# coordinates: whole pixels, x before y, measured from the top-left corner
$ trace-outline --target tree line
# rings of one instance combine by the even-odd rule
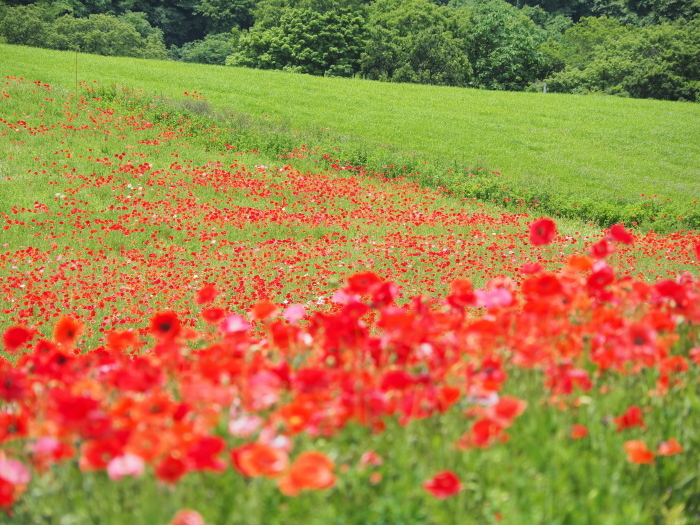
[[[315,75],[357,77],[385,81],[523,91],[543,90],[567,93],[599,93],[642,98],[700,101],[700,0],[535,0],[529,5],[517,0],[42,0],[0,0],[0,42],[66,50],[79,48],[82,52],[281,70]]]

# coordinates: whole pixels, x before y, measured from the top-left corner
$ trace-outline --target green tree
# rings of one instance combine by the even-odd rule
[[[550,63],[555,70],[561,70],[567,66],[578,68],[584,68],[592,59],[598,47],[609,41],[618,39],[630,30],[629,26],[623,26],[617,19],[605,17],[584,17],[576,24],[568,29],[560,36],[550,38],[541,48],[546,55]]]
[[[53,13],[44,6],[38,6],[32,5],[28,6],[6,7],[0,9],[0,36],[2,36],[6,43],[43,47],[47,34],[50,29],[53,17]]]
[[[145,13],[148,21],[153,26],[163,31],[163,39],[167,47],[173,45],[180,46],[187,42],[205,38],[207,22],[197,10],[200,0],[115,0],[115,12],[119,15],[128,11]]]
[[[455,18],[458,28],[455,33],[465,41],[465,48],[474,72],[473,82],[476,87],[501,90],[522,90],[547,72],[548,63],[540,47],[548,37],[548,32],[534,23],[532,19],[515,7],[502,0],[459,0],[451,3],[456,9]]]
[[[466,87],[472,78],[472,68],[466,55],[460,47],[461,41],[452,37],[451,33],[445,32],[438,28],[432,27],[423,30],[407,39],[405,43],[403,63],[394,73],[392,80],[399,82],[407,82],[425,84]]]
[[[83,52],[105,55],[122,56],[129,56],[143,58],[166,58],[165,47],[158,32],[144,38],[133,25],[112,15],[91,15],[86,18],[76,18],[66,15],[57,19],[52,25],[44,45],[53,49],[73,49],[77,47]]]
[[[548,13],[569,17],[576,21],[582,17],[589,16],[592,14],[591,9],[592,0],[508,0],[508,2],[518,8],[523,8],[528,6],[541,8]]]
[[[593,0],[592,13],[598,16],[606,16],[617,19],[624,23],[631,23],[637,25],[659,24],[664,22],[690,20],[700,14],[700,1],[696,0]]]
[[[321,13],[342,10],[358,13],[362,12],[365,4],[371,0],[259,0],[253,12],[256,27],[264,29],[275,27],[280,25],[281,19],[288,9],[305,9]]]
[[[220,34],[208,34],[203,40],[199,40],[187,43],[179,49],[175,58],[187,62],[194,62],[207,64],[224,65],[228,56],[234,52],[234,45],[231,33],[222,33]]]
[[[346,10],[319,12],[306,9],[285,8],[278,26],[263,28],[256,25],[241,36],[237,50],[226,61],[227,65],[251,67],[263,69],[286,69],[316,75],[351,76],[358,70],[360,54],[364,46],[365,24],[363,17],[358,13]]]
[[[577,93],[597,92],[639,98],[700,101],[700,20],[696,19],[686,24],[664,24],[639,27],[627,26],[623,32],[615,32],[592,49],[586,61],[572,60],[560,71],[546,79],[550,91]],[[578,59],[582,55],[572,55]]]
[[[472,69],[465,51],[463,40],[454,36],[451,30],[456,27],[452,18],[453,10],[435,5],[427,0],[378,0],[369,9],[369,37],[361,58],[361,73],[365,78],[378,80],[460,86],[468,86],[472,75]]]
[[[247,29],[253,25],[254,19],[252,12],[255,6],[255,0],[201,0],[196,10],[206,21],[207,30],[211,33],[225,33],[235,28]]]

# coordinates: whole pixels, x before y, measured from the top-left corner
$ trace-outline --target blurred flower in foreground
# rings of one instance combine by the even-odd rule
[[[647,448],[646,444],[642,441],[636,440],[626,441],[624,445],[624,449],[628,457],[628,461],[635,463],[644,464],[653,463],[655,456],[655,454]]]
[[[205,523],[203,518],[200,513],[196,511],[187,509],[184,509],[177,512],[177,513],[169,523],[168,525],[204,525]]]
[[[430,494],[439,499],[444,499],[456,495],[461,491],[462,487],[459,477],[454,472],[445,470],[438,472],[431,479],[424,482],[423,486]]]

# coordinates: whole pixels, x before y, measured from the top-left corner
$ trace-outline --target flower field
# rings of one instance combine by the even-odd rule
[[[0,246],[0,330],[5,348],[0,369],[0,503],[7,523],[667,523],[700,522],[700,401],[696,387],[700,357],[700,233],[640,234],[618,225],[601,232],[588,225],[504,212],[484,204],[335,162],[332,151],[310,151],[302,144],[277,159],[235,148],[237,130],[201,124],[195,108],[125,88],[110,97],[95,83],[82,83],[79,97],[43,83],[7,77],[0,94]],[[194,104],[206,95],[187,92]]]

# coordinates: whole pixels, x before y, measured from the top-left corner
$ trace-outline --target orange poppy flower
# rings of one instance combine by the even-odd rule
[[[674,455],[683,452],[684,448],[679,444],[675,438],[671,438],[667,441],[664,441],[659,444],[657,448],[657,452],[659,455],[668,456]]]
[[[655,454],[647,448],[646,444],[642,441],[636,440],[632,440],[625,442],[624,447],[629,461],[633,463],[644,464],[648,464],[654,462]]]
[[[336,477],[333,473],[335,465],[325,454],[315,451],[307,451],[301,453],[292,464],[287,474],[278,480],[278,485],[281,491],[286,495],[295,496],[302,490],[322,490],[332,487],[336,481]]]
[[[234,465],[240,472],[249,477],[258,477],[262,476],[272,478],[279,476],[286,470],[289,464],[289,459],[286,452],[280,449],[261,443],[251,443],[231,451],[231,458]]]
[[[263,300],[254,305],[252,311],[251,309],[250,315],[253,320],[261,320],[268,319],[274,317],[279,314],[279,309],[276,304],[268,300]]]
[[[121,353],[130,348],[136,349],[139,345],[139,341],[137,333],[133,331],[121,330],[114,330],[106,333],[107,347],[117,353]]]
[[[55,342],[71,348],[84,329],[84,325],[80,322],[68,316],[62,316],[56,324],[54,331],[54,340]]]

